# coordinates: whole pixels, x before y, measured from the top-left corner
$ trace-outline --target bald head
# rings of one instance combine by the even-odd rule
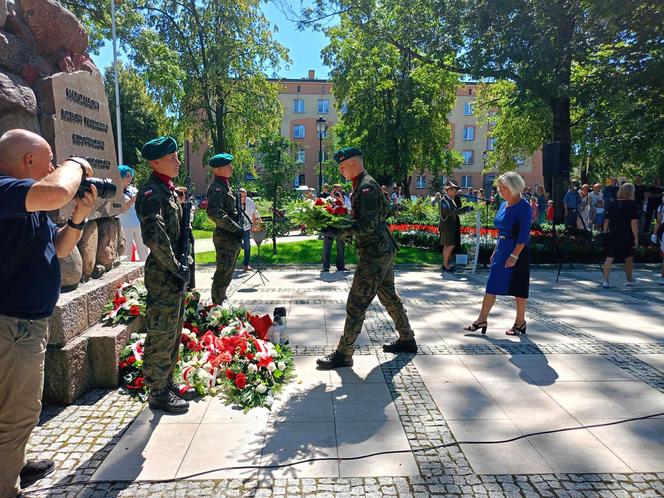
[[[26,178],[32,178],[39,181],[53,169],[52,161],[53,157],[50,145],[40,136],[30,131],[19,129],[7,131],[0,139],[0,173],[21,179]]]

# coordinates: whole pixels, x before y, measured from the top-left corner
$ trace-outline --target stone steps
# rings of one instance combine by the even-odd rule
[[[118,286],[124,282],[129,282],[142,275],[142,266],[134,264],[124,264],[104,275],[102,279],[90,281],[82,285],[75,291],[62,295],[49,324],[49,342],[46,353],[45,378],[43,401],[48,404],[68,405],[90,389],[97,387],[114,387],[118,385],[118,368],[119,356],[132,333],[138,331],[142,324],[142,319],[135,320],[128,324],[120,324],[113,326],[106,326],[99,321],[102,315],[104,306],[113,296]]]

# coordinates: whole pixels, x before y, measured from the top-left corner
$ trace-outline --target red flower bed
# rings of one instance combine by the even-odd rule
[[[429,232],[438,235],[439,233],[438,227],[431,225],[409,224],[390,224],[389,228],[391,232],[398,231],[396,232],[420,231]],[[490,236],[494,238],[498,237],[498,230],[494,228],[480,228],[480,236]],[[476,235],[476,228],[471,226],[462,226],[459,232],[463,235]],[[531,230],[531,236],[539,236],[543,235],[542,230]]]

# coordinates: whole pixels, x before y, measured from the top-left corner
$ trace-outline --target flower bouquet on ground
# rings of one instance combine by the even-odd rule
[[[123,283],[117,290],[112,300],[105,306],[102,321],[114,325],[120,322],[129,322],[139,316],[143,316],[145,312],[147,293],[142,277],[130,283]]]
[[[344,206],[342,200],[331,196],[326,199],[318,198],[314,200],[308,199],[293,202],[289,205],[288,212],[289,218],[296,224],[304,225],[309,228],[319,231],[342,230],[348,228],[354,223],[349,211]]]
[[[144,380],[142,368],[143,364],[143,347],[145,334],[132,333],[127,345],[120,354],[119,369],[119,374],[121,381],[121,387],[126,393],[137,396],[143,401],[147,398],[147,390],[144,384]]]

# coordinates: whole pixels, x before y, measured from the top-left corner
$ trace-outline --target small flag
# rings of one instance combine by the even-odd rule
[[[132,240],[132,249],[131,260],[132,262],[136,262],[140,261],[139,254],[138,256],[137,246],[135,240]]]

